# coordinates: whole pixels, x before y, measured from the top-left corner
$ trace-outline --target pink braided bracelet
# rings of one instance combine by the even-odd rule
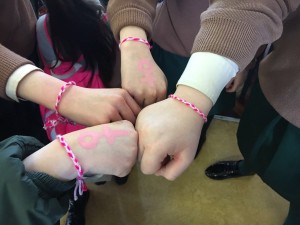
[[[59,104],[62,98],[63,93],[67,90],[66,89],[72,85],[76,85],[77,84],[73,81],[72,81],[65,83],[60,89],[60,91],[57,97],[57,99],[55,105],[55,111],[57,115],[59,114],[58,110]]]
[[[76,185],[74,191],[74,200],[76,201],[78,198],[77,193],[78,191],[79,195],[82,195],[84,191],[87,191],[87,187],[83,179],[83,174],[84,174],[83,170],[73,152],[63,136],[61,135],[57,135],[57,138],[61,144],[65,149],[68,155],[71,159],[73,163],[78,175],[77,174]]]
[[[57,116],[57,120],[47,120],[45,123],[43,128],[46,130],[46,129],[54,127],[60,122],[61,123],[69,123],[75,125],[75,122],[72,121],[60,115],[58,111],[59,105],[59,104],[61,101],[63,93],[67,90],[66,89],[72,85],[76,85],[77,84],[73,81],[70,81],[66,83],[60,88],[60,90],[56,100],[55,107],[55,112]]]
[[[193,104],[183,99],[178,97],[173,94],[172,94],[167,97],[172,98],[179,101],[180,102],[184,103],[187,106],[194,110],[204,121],[205,122],[207,122],[207,118],[206,115]]]
[[[127,41],[133,41],[140,42],[146,44],[149,48],[150,50],[152,47],[147,40],[141,38],[135,37],[127,37],[123,39],[122,39],[119,44],[119,49],[123,43]]]

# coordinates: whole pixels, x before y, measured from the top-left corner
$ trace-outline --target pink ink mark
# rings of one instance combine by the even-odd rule
[[[116,137],[124,136],[128,136],[129,132],[124,130],[113,130],[109,128],[110,127],[104,125],[102,131],[97,133],[96,132],[88,131],[81,134],[78,139],[78,142],[81,146],[82,147],[86,149],[92,149],[96,147],[99,141],[102,137],[107,140],[107,141],[110,145],[114,144]]]
[[[91,149],[96,147],[98,143],[100,136],[100,135],[95,132],[87,131],[89,132],[85,132],[80,135],[78,141],[81,146],[86,149]]]
[[[143,75],[142,81],[149,84],[150,86],[154,86],[153,71],[153,66],[150,62],[150,61],[146,59],[143,59],[139,61],[138,65],[138,69]]]
[[[124,136],[128,136],[128,131],[122,130],[113,130],[108,127],[109,126],[104,126],[103,131],[99,133],[99,136],[100,138],[103,137],[107,140],[108,143],[112,145],[114,142],[116,137]]]

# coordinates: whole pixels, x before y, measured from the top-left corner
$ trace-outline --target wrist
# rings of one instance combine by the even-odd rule
[[[81,106],[76,103],[82,103],[81,96],[85,96],[86,93],[82,93],[83,87],[75,86],[77,85],[72,85],[72,86],[68,88],[68,89],[64,95],[63,95],[59,104],[59,114],[69,119],[73,119],[74,115],[73,114],[79,113],[78,112]],[[56,98],[57,98],[59,91],[56,94]],[[55,105],[55,102],[52,104]]]
[[[29,156],[23,161],[26,171],[42,172],[47,174],[59,180],[64,181],[69,181],[75,179],[77,176],[77,172],[72,162],[66,153],[63,148],[57,140],[56,140],[45,146],[36,152]]]
[[[127,26],[123,28],[120,31],[120,40],[121,40],[129,36],[132,36],[140,38],[147,40],[147,36],[145,31],[141,28],[136,26]]]
[[[179,97],[184,99],[189,102],[193,104],[199,109],[206,115],[208,114],[213,105],[212,101],[205,95],[201,92],[191,87],[184,85],[178,85],[176,90],[174,94]]]
[[[122,51],[126,51],[132,49],[136,51],[136,48],[143,49],[146,51],[150,52],[149,50],[151,47],[149,43],[148,42],[146,32],[141,28],[133,26],[126,26],[128,27],[124,27],[120,32],[120,44],[119,46]]]
[[[40,71],[33,71],[26,76],[19,82],[17,90],[17,96],[30,101],[43,105],[48,108],[54,110],[55,104],[57,98],[57,94],[59,93],[61,86],[65,84],[66,83],[56,78],[52,77],[45,73]]]
[[[143,38],[128,36],[130,37],[127,37],[121,40],[119,44],[119,46],[120,50],[123,44],[124,46],[124,43],[129,42],[135,42],[140,43],[146,45],[150,50],[152,47],[149,42],[145,39],[141,39]]]
[[[10,98],[18,102],[18,101],[23,98],[18,97],[17,91],[19,87],[20,82],[28,75],[35,71],[42,71],[41,69],[31,64],[26,64],[22,66],[21,66],[12,73],[7,82],[5,92],[6,90],[6,95]]]

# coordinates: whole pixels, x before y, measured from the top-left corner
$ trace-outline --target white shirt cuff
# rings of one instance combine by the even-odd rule
[[[239,69],[237,64],[231,60],[227,58],[213,53],[205,52],[197,52],[192,55],[182,75],[177,84],[178,85],[185,85],[193,88],[201,92],[211,99],[214,105],[221,92],[231,79],[235,76]]]
[[[17,96],[17,90],[19,82],[27,75],[32,72],[38,70],[42,71],[42,70],[35,66],[30,64],[27,64],[20,67],[13,72],[9,78],[7,83],[6,86],[6,95],[17,102],[19,102],[19,98]]]

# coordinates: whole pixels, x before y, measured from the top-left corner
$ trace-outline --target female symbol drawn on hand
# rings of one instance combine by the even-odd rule
[[[100,136],[96,132],[88,131],[83,133],[79,136],[79,137],[78,141],[81,146],[86,149],[92,149],[96,147],[98,143]]]
[[[125,130],[113,130],[109,127],[106,125],[104,125],[102,131],[98,132],[94,132],[90,131],[86,132],[83,133],[79,136],[78,141],[81,146],[86,149],[91,149],[95,148],[102,137],[107,141],[107,143],[111,145],[114,144],[116,138],[119,137],[124,136],[128,136],[129,134],[129,132]]]

